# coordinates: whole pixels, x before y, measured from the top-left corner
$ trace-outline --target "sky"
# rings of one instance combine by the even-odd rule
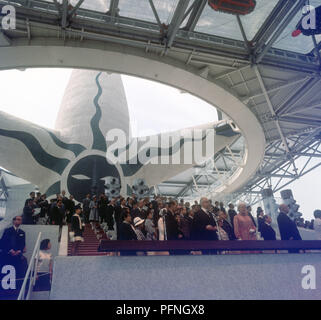
[[[130,118],[136,129],[138,137],[154,133],[171,131],[206,123],[217,120],[217,113],[215,108],[200,99],[170,87],[150,81],[128,76],[122,76],[129,108]],[[53,128],[63,95],[71,74],[72,69],[28,69],[24,71],[14,70],[0,71],[0,79],[1,97],[0,110],[48,128]],[[320,195],[321,185],[321,166],[287,187],[293,190],[294,197],[300,206],[300,210],[306,219],[312,219],[314,210],[321,207],[321,199]],[[276,199],[280,204],[280,194],[276,193]]]

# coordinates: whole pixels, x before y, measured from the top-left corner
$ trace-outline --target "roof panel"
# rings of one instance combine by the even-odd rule
[[[290,23],[281,34],[273,46],[275,48],[291,51],[302,53],[306,54],[312,51],[314,47],[312,37],[308,37],[303,35],[296,37],[292,37],[292,33],[296,28],[297,23],[299,22],[302,16],[302,12],[298,12],[294,19]],[[317,7],[321,4],[320,0],[310,0],[310,5]],[[321,36],[317,36],[317,41],[321,41]]]
[[[204,11],[203,11],[199,20],[196,26],[195,31],[220,36],[237,40],[243,40],[241,32],[237,21],[236,16],[229,14],[222,13],[214,11],[211,7],[205,5]]]
[[[119,0],[119,7],[120,11],[119,12],[120,16],[132,18],[152,22],[157,22],[153,12],[150,4],[148,0]],[[170,21],[179,0],[154,0],[153,2],[158,15],[162,23],[169,24]]]
[[[257,4],[255,9],[252,13],[245,16],[242,16],[241,19],[244,29],[248,39],[249,40],[253,39],[255,35],[264,22],[268,17],[278,2],[278,0],[257,0]]]

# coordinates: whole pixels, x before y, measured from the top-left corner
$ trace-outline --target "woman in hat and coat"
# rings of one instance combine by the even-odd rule
[[[71,251],[71,255],[77,255],[78,251],[78,248],[81,242],[83,242],[83,223],[82,223],[80,215],[82,211],[82,209],[80,205],[76,205],[78,206],[75,206],[75,214],[72,216],[71,221],[71,230],[73,233],[73,243]]]

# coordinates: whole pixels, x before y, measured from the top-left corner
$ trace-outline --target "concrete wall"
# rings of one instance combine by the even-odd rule
[[[129,299],[144,300],[157,299],[161,300],[184,299],[196,300],[239,299],[321,299],[321,253],[313,254],[286,254],[272,255],[266,254],[250,255],[190,256],[154,256],[132,257],[59,257],[55,259],[53,282],[50,299],[76,300],[81,299]],[[303,278],[302,267],[309,264],[316,268],[317,290],[303,290],[301,283]]]

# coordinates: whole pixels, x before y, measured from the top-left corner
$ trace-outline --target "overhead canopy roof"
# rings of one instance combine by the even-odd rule
[[[243,37],[236,16],[214,11],[207,3],[201,5],[200,15],[193,18],[193,10],[185,17],[183,25],[188,23],[190,18],[198,19],[195,23],[194,31],[206,34],[213,35],[243,41]],[[153,11],[149,0],[86,0],[81,4],[80,8],[106,13],[114,8],[118,8],[117,11],[120,17],[131,18],[153,23],[157,23],[157,19]],[[246,36],[249,41],[255,40],[257,33],[264,25],[273,10],[278,10],[278,5],[286,1],[272,0],[256,0],[257,4],[255,10],[251,13],[245,16],[240,16]],[[308,37],[302,37],[293,38],[291,34],[295,29],[297,23],[303,15],[300,10],[288,24],[284,31],[278,37],[273,46],[274,48],[287,50],[302,53],[309,53],[313,50],[314,46],[312,39]],[[169,25],[179,4],[179,0],[152,0],[161,23]],[[320,6],[320,0],[310,0],[310,5],[315,7]],[[75,6],[79,0],[71,0],[70,3]],[[184,1],[193,5],[193,1],[185,0]],[[317,40],[321,42],[321,37],[317,35]],[[195,1],[202,4],[202,0]]]
[[[110,43],[120,43],[125,46],[137,47],[142,50],[141,54],[165,54],[177,62],[206,72],[207,78],[215,81],[238,97],[256,116],[263,127],[267,143],[266,156],[259,171],[240,192],[248,192],[258,185],[269,185],[268,180],[271,175],[286,175],[284,171],[280,173],[275,172],[288,162],[296,173],[295,160],[303,154],[313,155],[308,150],[319,138],[321,123],[320,57],[318,55],[321,48],[320,37],[317,35],[315,45],[312,37],[300,36],[294,39],[291,34],[302,15],[302,7],[309,2],[305,0],[257,0],[257,6],[253,13],[238,19],[233,15],[215,12],[207,4],[207,0],[99,0],[71,1],[77,15],[67,28],[59,24],[67,22],[57,20],[56,15],[59,5],[39,0],[17,0],[12,1],[37,10],[37,15],[32,14],[27,10],[19,12],[20,21],[19,30],[7,32],[5,40],[10,44],[10,40],[25,38],[32,40],[59,36],[52,24],[65,28],[67,35],[80,41],[87,38]],[[223,181],[223,175],[229,175],[244,153],[245,142],[240,140],[239,145],[229,146],[215,157],[215,166],[206,163],[204,168],[194,168],[193,180],[190,172],[185,173],[159,186],[161,193],[168,195],[186,196],[199,187],[207,190]],[[208,170],[217,172],[214,180],[210,175],[197,174],[198,169],[205,170],[205,166]],[[168,38],[165,44],[160,37],[164,24],[168,26]],[[310,5],[319,6],[321,0],[310,0]],[[313,146],[314,154],[320,157],[319,151]],[[289,177],[297,179],[301,173],[297,173]],[[25,22],[27,16],[30,29]]]

